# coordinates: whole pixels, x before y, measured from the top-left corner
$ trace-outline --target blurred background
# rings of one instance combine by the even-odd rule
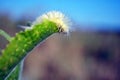
[[[51,57],[56,60],[56,57],[59,58],[59,55],[57,56],[53,56],[56,54],[52,54],[54,51],[57,55],[60,51],[62,51],[62,55],[67,54],[68,54],[68,59],[63,59],[67,57],[60,57],[60,60],[57,62],[52,61],[55,63],[60,63],[60,65],[65,64],[71,62],[73,62],[72,70],[71,71],[67,70],[65,75],[58,74],[57,78],[52,78],[49,76],[47,76],[47,74],[51,74],[55,75],[56,73],[48,73],[44,73],[48,79],[46,78],[41,80],[80,80],[79,76],[82,75],[86,77],[87,75],[87,79],[81,79],[84,80],[120,80],[120,68],[119,70],[120,64],[120,49],[120,9],[120,1],[118,0],[66,0],[0,0],[0,29],[2,29],[12,36],[15,36],[15,32],[16,33],[22,30],[24,30],[17,26],[24,25],[25,27],[29,23],[34,21],[38,16],[43,14],[49,11],[53,11],[54,10],[63,12],[64,14],[70,18],[72,23],[73,23],[71,32],[70,33],[70,37],[63,36],[62,38],[56,39],[57,37],[58,36],[60,37],[61,35],[53,36],[52,37],[53,39],[49,38],[51,39],[46,40],[45,45],[40,45],[38,52],[40,56],[41,54],[39,53],[45,53],[55,57]],[[27,70],[25,67],[23,70],[24,75],[28,74],[29,76],[29,66],[33,65],[31,62],[28,66],[28,64],[30,61],[32,62],[33,58],[28,56],[28,57],[23,65],[27,66]],[[8,42],[4,37],[0,36],[0,50],[4,49],[8,43]],[[82,58],[83,62],[76,60],[71,60],[73,55],[69,55],[73,53],[76,57],[78,54],[82,54],[76,58]],[[84,63],[86,68],[84,69],[79,69],[78,63]],[[39,64],[37,59],[33,61],[33,63]],[[57,67],[61,70],[61,71],[68,68]],[[69,77],[73,75],[73,77],[69,78],[62,79],[66,76]],[[54,72],[55,68],[51,70],[47,71]],[[34,70],[34,67],[30,67],[30,70]],[[45,56],[41,56],[43,57],[47,60],[46,54]],[[41,62],[39,63],[44,63],[44,60],[40,60]],[[32,56],[35,55],[34,50],[32,54]],[[62,60],[61,59],[62,59],[66,61],[58,62]],[[51,45],[52,49],[48,46]],[[52,63],[45,63],[48,64],[54,64]],[[44,50],[44,47],[48,47],[47,49],[45,48]],[[43,69],[41,66],[38,67]],[[58,45],[53,45],[56,43]],[[72,74],[69,74],[69,72],[72,73]],[[76,79],[72,78],[77,77]],[[67,46],[66,48],[63,46]],[[83,72],[83,75],[82,73],[78,72]],[[64,47],[65,49],[61,48]],[[40,79],[35,79],[38,80]]]

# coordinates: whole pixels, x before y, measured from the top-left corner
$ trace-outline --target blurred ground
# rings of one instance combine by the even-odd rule
[[[33,50],[30,53],[26,58],[24,62],[22,78],[24,80],[120,80],[120,68],[119,70],[120,64],[120,34],[119,32],[99,31],[82,31],[78,29],[70,33],[70,35],[68,36],[61,34],[55,34],[51,36],[45,41],[41,44],[40,44]],[[11,19],[8,14],[0,14],[0,29],[2,29],[9,33],[12,36],[14,36],[16,32],[18,32],[23,29],[21,29],[15,26],[22,25],[26,25],[29,20],[24,18],[20,19],[17,21],[11,20]],[[0,48],[3,49],[4,49],[7,43],[8,43],[4,38],[0,36]]]
[[[117,36],[112,34],[107,34],[103,35],[102,33],[97,33],[87,32],[89,33],[72,32],[69,37],[68,37],[63,34],[55,34],[51,36],[41,44],[40,44],[33,50],[30,53],[26,58],[24,63],[23,70],[23,79],[21,80],[118,80],[120,79],[119,74],[120,76],[120,68],[119,70],[120,62],[120,58],[119,60],[120,54],[120,45],[119,40],[120,42],[120,37]]]

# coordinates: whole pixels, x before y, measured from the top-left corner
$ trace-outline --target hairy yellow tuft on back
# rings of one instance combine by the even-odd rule
[[[69,28],[71,24],[70,20],[62,13],[57,11],[50,11],[52,12],[47,12],[49,13],[44,14],[36,19],[37,20],[33,22],[33,26],[40,23],[45,20],[46,20],[46,19],[51,21],[57,24],[58,28],[62,28],[63,32],[69,32]]]

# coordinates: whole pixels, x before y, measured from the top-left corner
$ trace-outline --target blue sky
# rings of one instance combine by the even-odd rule
[[[9,11],[14,18],[18,18],[19,17],[23,14],[26,13],[34,14],[35,16],[36,17],[41,14],[45,12],[53,10],[57,10],[61,11],[66,14],[66,15],[70,17],[77,22],[83,24],[90,23],[97,24],[95,23],[102,24],[107,24],[116,25],[120,25],[120,0],[0,0],[0,11]]]

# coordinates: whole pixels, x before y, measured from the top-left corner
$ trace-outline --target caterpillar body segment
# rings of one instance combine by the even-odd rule
[[[41,42],[51,35],[55,33],[62,32],[67,33],[69,32],[69,28],[68,27],[70,22],[69,22],[68,18],[64,17],[66,16],[64,15],[60,12],[54,11],[50,11],[52,12],[49,12],[37,18],[33,23],[30,28],[26,27],[26,29],[24,26],[25,30],[26,31],[22,31],[16,34],[16,36],[11,38],[11,37],[6,34],[2,31],[0,29],[0,34],[1,34],[6,37],[7,40],[10,41],[8,45],[6,47],[2,52],[2,55],[0,55],[0,80],[5,80],[3,79],[10,80],[19,80],[14,78],[18,78],[18,73],[20,69],[19,63],[21,62],[21,61],[29,52],[30,51],[39,43]],[[14,68],[16,69],[12,72],[12,74],[11,72]],[[13,75],[8,74],[10,73]],[[15,66],[18,67],[16,68],[15,67]],[[5,78],[8,77],[7,79]],[[14,75],[15,74],[17,75]],[[11,76],[8,76],[9,75]]]
[[[6,77],[17,64],[25,57],[27,53],[35,47],[38,43],[42,41],[49,36],[54,33],[59,32],[59,31],[56,24],[53,22],[47,20],[45,21],[44,22],[40,24],[34,25],[35,27],[33,29],[29,29],[24,31],[17,34],[16,35],[7,46],[6,49],[5,48],[2,52],[2,55],[0,57],[0,80],[4,80]]]

